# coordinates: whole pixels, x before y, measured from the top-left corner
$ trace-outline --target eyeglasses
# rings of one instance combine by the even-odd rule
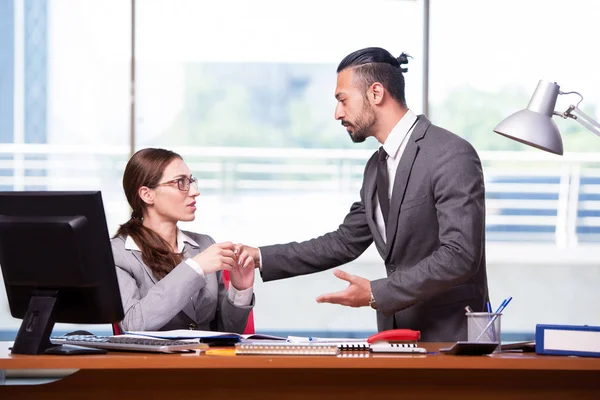
[[[181,191],[185,191],[185,192],[189,191],[192,184],[196,187],[197,190],[198,186],[198,182],[197,178],[193,177],[187,178],[189,177],[183,177],[175,179],[169,181],[157,184],[157,186],[168,185],[172,185],[176,184],[178,189]]]

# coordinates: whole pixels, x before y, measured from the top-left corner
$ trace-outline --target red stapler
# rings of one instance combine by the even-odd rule
[[[413,330],[407,329],[393,329],[376,333],[368,337],[367,342],[370,343],[374,343],[380,341],[391,342],[395,342],[418,341],[420,338],[420,331]]]

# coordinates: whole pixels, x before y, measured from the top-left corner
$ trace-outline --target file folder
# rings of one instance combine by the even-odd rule
[[[538,324],[536,327],[536,354],[576,356],[600,357],[600,326],[576,325],[550,325]]]

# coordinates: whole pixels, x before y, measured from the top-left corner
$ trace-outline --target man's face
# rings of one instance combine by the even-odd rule
[[[335,92],[335,96],[338,102],[335,111],[335,119],[340,120],[343,126],[345,127],[353,142],[357,143],[364,142],[366,138],[373,135],[373,127],[376,122],[376,115],[370,103],[366,98],[366,93],[354,81],[354,72],[352,68],[348,68],[338,73],[337,84]]]

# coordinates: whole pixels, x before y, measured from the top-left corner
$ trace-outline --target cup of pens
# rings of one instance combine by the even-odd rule
[[[494,351],[495,352],[501,352],[501,313],[479,312],[467,312],[468,342],[487,343],[497,343],[498,345]]]
[[[487,312],[473,312],[469,306],[465,307],[467,319],[468,337],[468,342],[477,342],[481,343],[485,342],[490,343],[497,343],[498,345],[494,351],[496,353],[501,352],[501,319],[502,313],[506,307],[511,301],[513,297],[507,297],[501,304],[495,312],[492,312],[491,306],[489,302],[486,304]]]

